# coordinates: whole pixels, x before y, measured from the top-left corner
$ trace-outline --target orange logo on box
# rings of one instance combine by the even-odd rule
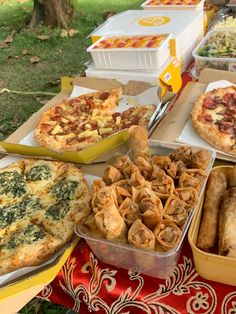
[[[147,17],[139,19],[138,22],[141,26],[160,26],[166,24],[170,22],[170,18],[165,16],[149,16],[151,17]]]

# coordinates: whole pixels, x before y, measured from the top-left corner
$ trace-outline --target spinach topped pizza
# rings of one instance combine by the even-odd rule
[[[80,169],[71,164],[60,162],[35,159],[24,159],[15,162],[7,167],[0,169],[0,275],[7,273],[22,267],[38,265],[47,259],[64,244],[72,239],[74,232],[74,225],[90,213],[90,192],[88,186]]]

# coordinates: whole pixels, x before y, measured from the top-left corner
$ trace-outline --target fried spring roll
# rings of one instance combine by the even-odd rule
[[[197,247],[207,252],[212,252],[214,249],[217,243],[218,221],[219,213],[221,202],[226,191],[227,187],[227,183],[226,176],[222,172],[218,171],[212,171],[209,176],[206,188],[206,192],[203,207],[203,213],[199,232],[197,242]]]
[[[229,257],[236,258],[236,187],[233,187],[228,190],[223,200],[219,216],[219,235],[218,250],[220,255],[223,255]]]
[[[164,219],[161,224],[156,227],[154,231],[154,234],[156,238],[157,243],[156,244],[156,250],[159,251],[167,251],[173,248],[179,243],[181,236],[181,231],[178,227],[174,222],[167,219]]]
[[[148,160],[148,129],[141,126],[133,126],[129,128],[130,142],[130,146],[132,154],[132,159],[134,163],[135,163],[138,157],[142,157],[146,160]]]
[[[138,248],[146,249],[150,250],[154,250],[155,246],[155,237],[153,233],[149,228],[144,225],[140,219],[139,219],[135,221],[131,227],[128,232],[128,242],[134,246]]]

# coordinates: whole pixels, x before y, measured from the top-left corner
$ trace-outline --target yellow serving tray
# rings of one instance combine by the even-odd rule
[[[192,250],[195,267],[198,274],[204,278],[210,280],[225,284],[236,286],[236,274],[235,270],[236,266],[236,259],[211,253],[207,253],[200,249],[196,245],[197,239],[200,226],[203,208],[204,194],[203,194],[198,206],[196,209],[188,234],[188,240]],[[211,169],[213,170],[223,171],[227,168],[234,168],[231,166],[225,165],[223,166],[217,166]]]
[[[47,149],[43,147],[19,144],[0,141],[0,145],[7,153],[12,154],[16,154],[25,156],[44,157],[49,157],[53,159],[60,160],[66,162],[89,164],[90,163],[102,155],[111,150],[114,149],[123,144],[128,140],[129,134],[128,130],[123,130],[104,139],[78,152],[71,152],[57,153]]]
[[[29,277],[27,277],[23,279],[17,279],[16,282],[7,285],[0,288],[0,301],[12,296],[22,291],[35,286],[44,284],[48,284],[53,281],[56,276],[76,246],[80,239],[78,236],[68,247],[60,257],[56,259],[56,261],[51,264],[46,266],[46,269],[40,271],[40,268],[37,273]]]

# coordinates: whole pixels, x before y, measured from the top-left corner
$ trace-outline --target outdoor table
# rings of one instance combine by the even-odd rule
[[[85,240],[81,239],[61,270],[56,277],[53,282],[43,289],[39,296],[50,301],[70,308],[83,314],[90,313],[145,313],[212,313],[231,314],[236,313],[236,288],[233,286],[222,284],[206,280],[199,276],[195,269],[191,249],[186,238],[180,259],[171,276],[165,280],[159,279],[136,273],[100,262],[92,252]],[[188,72],[182,74],[183,83],[183,87],[192,79]]]

